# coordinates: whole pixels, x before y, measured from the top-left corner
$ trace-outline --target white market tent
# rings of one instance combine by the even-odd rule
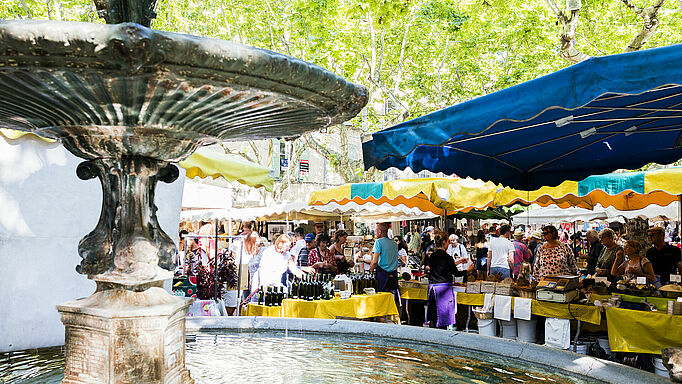
[[[315,220],[330,220],[350,215],[353,220],[364,222],[395,221],[433,218],[438,216],[430,212],[424,212],[416,208],[411,208],[404,206],[393,206],[389,204],[359,204],[353,203],[341,205],[336,203],[331,203],[324,206],[312,206],[301,201],[264,207],[248,208],[199,209],[183,210],[181,214],[181,221],[188,221],[228,220],[249,221],[257,220],[272,221]]]
[[[554,206],[532,209],[512,216],[513,225],[527,224],[538,225],[560,223],[600,221],[614,222],[615,221],[623,222],[627,219],[631,219],[637,217],[654,221],[666,219],[677,219],[679,210],[679,202],[675,202],[667,206],[650,205],[643,209],[638,210],[626,211],[617,210],[612,207],[604,208],[598,205],[593,209],[587,209],[574,207],[568,208],[561,208]]]

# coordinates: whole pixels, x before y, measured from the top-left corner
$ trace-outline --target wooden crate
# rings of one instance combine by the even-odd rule
[[[481,293],[480,288],[481,290],[481,282],[468,282],[466,288],[466,293],[477,294]]]
[[[485,281],[480,283],[480,293],[495,293],[495,291],[497,283],[495,282],[489,282]]]
[[[512,286],[511,284],[507,284],[497,283],[497,284],[495,288],[495,294],[500,295],[511,296],[512,294]]]

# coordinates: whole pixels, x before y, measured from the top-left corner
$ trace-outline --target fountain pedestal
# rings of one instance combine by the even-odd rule
[[[152,286],[141,292],[100,283],[96,292],[88,298],[66,302],[57,306],[66,329],[66,359],[65,374],[62,384],[141,384],[152,383],[175,384],[190,384],[194,382],[185,366],[185,320],[191,300],[173,296],[159,286]]]

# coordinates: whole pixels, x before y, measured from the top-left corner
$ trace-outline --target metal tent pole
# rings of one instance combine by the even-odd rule
[[[218,247],[218,219],[215,219],[215,232],[214,236],[215,240],[214,245],[214,268],[213,272],[214,276],[214,301],[217,301],[217,295],[218,290],[217,287],[218,279],[217,275],[218,269],[217,263]]]

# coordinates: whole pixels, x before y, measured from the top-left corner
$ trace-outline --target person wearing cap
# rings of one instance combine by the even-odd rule
[[[308,259],[309,253],[316,245],[315,240],[315,236],[313,233],[309,233],[304,236],[305,247],[301,249],[297,257],[297,262],[299,267],[302,266],[308,266]]]
[[[528,243],[528,248],[531,253],[531,257],[530,264],[532,265],[534,262],[535,256],[537,252],[537,247],[542,244],[542,232],[538,230],[532,232]]]
[[[588,244],[588,264],[587,271],[589,275],[595,274],[596,270],[597,262],[604,246],[599,240],[599,235],[597,231],[593,229],[591,229],[586,232],[586,237]]]
[[[522,241],[524,234],[523,230],[520,227],[515,230],[513,234],[514,240],[512,241],[514,248],[514,260],[512,273],[514,277],[518,276],[523,262],[530,262],[531,256],[530,252],[528,248]]]
[[[668,283],[670,279],[670,274],[682,273],[681,250],[665,241],[665,233],[663,227],[652,227],[646,232],[653,246],[647,251],[646,256],[653,266],[654,274],[658,276],[661,284],[664,285]]]

